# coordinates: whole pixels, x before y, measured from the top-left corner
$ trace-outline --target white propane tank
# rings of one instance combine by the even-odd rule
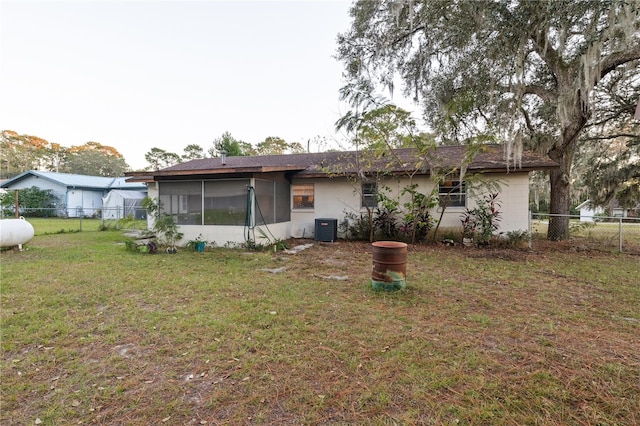
[[[34,235],[34,227],[22,217],[18,219],[0,219],[0,247],[7,247],[20,246],[26,243],[32,239]]]

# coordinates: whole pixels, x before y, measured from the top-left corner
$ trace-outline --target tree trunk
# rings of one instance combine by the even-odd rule
[[[550,213],[547,236],[547,240],[565,240],[569,238],[569,219],[568,215],[570,211],[570,183],[568,178],[570,170],[561,165],[565,162],[556,160],[561,164],[560,170],[551,170],[550,175],[551,194],[550,197]],[[563,216],[554,216],[556,215],[565,215]]]
[[[587,121],[588,111],[582,108],[580,104],[576,103],[567,125],[564,128],[562,132],[562,142],[560,146],[554,146],[548,153],[549,157],[560,165],[559,169],[550,171],[550,183],[551,187],[550,202],[550,215],[547,236],[547,240],[565,240],[569,238],[570,190],[570,173],[577,145],[579,135],[584,126]]]

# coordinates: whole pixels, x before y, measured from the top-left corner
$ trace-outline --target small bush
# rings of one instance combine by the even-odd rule
[[[26,217],[53,217],[55,214],[57,198],[51,189],[43,190],[33,186],[30,188],[23,189],[18,191],[18,204],[19,214]],[[15,213],[15,191],[4,195],[1,200],[1,204],[5,215],[10,216]]]
[[[529,235],[528,231],[524,230],[515,230],[513,231],[508,231],[507,234],[507,239],[506,239],[508,246],[513,247],[519,247],[526,243],[529,239]]]
[[[370,231],[371,227],[368,218],[361,215],[359,216],[352,212],[346,212],[345,217],[339,224],[339,230],[344,234],[346,239],[352,240],[365,241],[369,241]]]
[[[463,237],[474,237],[476,245],[483,246],[488,245],[491,240],[493,233],[499,229],[499,223],[501,219],[500,205],[498,201],[498,193],[493,193],[485,196],[477,202],[477,207],[473,209],[467,209],[462,216],[461,221],[463,229]]]
[[[374,232],[377,237],[387,240],[394,240],[398,238],[399,231],[398,218],[398,211],[394,207],[384,206],[376,210],[373,221]]]

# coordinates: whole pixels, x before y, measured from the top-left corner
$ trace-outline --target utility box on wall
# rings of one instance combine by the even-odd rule
[[[325,242],[333,242],[337,240],[337,219],[333,218],[319,218],[315,220],[315,240]]]

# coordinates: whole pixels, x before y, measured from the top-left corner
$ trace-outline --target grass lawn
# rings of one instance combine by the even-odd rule
[[[615,222],[581,222],[573,219],[570,223],[570,233],[573,240],[572,244],[576,246],[582,246],[595,247],[601,250],[603,249],[619,251],[621,242],[620,239],[620,233],[622,233],[622,251],[628,253],[640,254],[640,219],[636,218],[628,218],[620,224]],[[532,223],[532,233],[535,239],[546,239],[548,221],[534,220]]]
[[[640,256],[594,251],[576,253],[559,245],[537,246],[535,251],[432,246],[409,248],[407,290],[395,293],[375,293],[370,289],[371,245],[359,243],[318,243],[297,255],[217,249],[194,254],[183,249],[175,255],[126,252],[120,231],[36,235],[24,251],[4,251],[0,256],[2,337],[0,423],[5,425],[60,424],[146,425],[343,424],[630,425],[640,424]],[[280,274],[261,270],[282,268]]]
[[[120,223],[116,220],[104,220],[92,218],[29,218],[25,219],[34,226],[35,235],[40,235],[55,234],[91,231],[97,231],[103,227],[108,227],[112,229],[117,229]],[[130,221],[120,226],[130,229],[146,229],[146,222],[142,220]]]

